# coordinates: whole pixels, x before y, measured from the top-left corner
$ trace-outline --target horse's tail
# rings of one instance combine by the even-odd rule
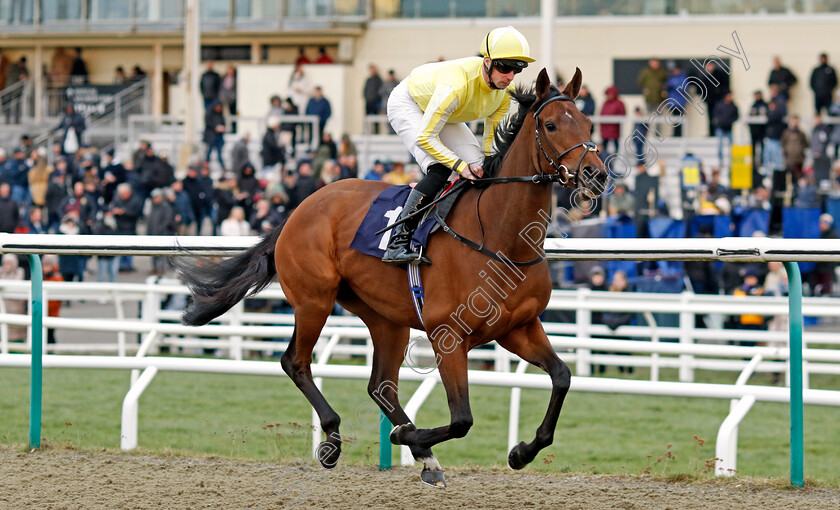
[[[206,324],[213,319],[223,314],[248,295],[256,294],[272,282],[277,273],[274,261],[275,246],[282,229],[282,225],[264,236],[262,240],[251,248],[233,257],[218,261],[202,258],[179,257],[172,262],[180,276],[192,292],[193,298],[181,318],[184,324],[197,326]]]

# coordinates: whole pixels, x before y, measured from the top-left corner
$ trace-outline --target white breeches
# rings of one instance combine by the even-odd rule
[[[417,135],[420,130],[424,112],[412,97],[409,91],[407,80],[403,80],[392,92],[389,97],[387,107],[387,115],[390,123],[409,151],[413,155],[424,174],[430,165],[439,162],[416,144]],[[476,137],[465,123],[445,124],[438,135],[441,143],[452,151],[462,160],[469,164],[481,166],[484,159],[483,151]]]

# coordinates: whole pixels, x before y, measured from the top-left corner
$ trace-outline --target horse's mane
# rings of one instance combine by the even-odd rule
[[[507,117],[496,129],[494,142],[495,152],[485,157],[483,168],[485,177],[496,177],[500,169],[505,156],[530,111],[537,106],[536,101],[535,86],[527,87],[519,84],[515,90],[510,92],[511,97],[516,101],[519,106],[518,111]],[[553,85],[543,101],[559,93],[558,89]]]

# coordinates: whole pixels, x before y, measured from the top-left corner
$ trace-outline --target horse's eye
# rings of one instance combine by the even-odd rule
[[[547,131],[552,132],[556,130],[556,126],[553,122],[549,121],[550,122],[546,122],[545,127]]]

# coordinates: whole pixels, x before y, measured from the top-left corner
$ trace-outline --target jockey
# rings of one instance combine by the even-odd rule
[[[442,190],[453,171],[468,179],[483,177],[483,157],[492,150],[495,130],[510,107],[510,97],[507,92],[515,76],[535,60],[530,55],[528,42],[522,34],[511,26],[491,30],[481,42],[480,57],[471,57],[422,65],[414,69],[393,91],[388,99],[387,112],[389,122],[426,174],[411,191],[397,222],[420,208]],[[418,215],[393,228],[391,240],[382,260],[387,263],[397,265],[415,262],[430,264],[430,260],[411,249],[411,238],[420,220]],[[483,149],[479,144],[466,123],[485,118]]]

